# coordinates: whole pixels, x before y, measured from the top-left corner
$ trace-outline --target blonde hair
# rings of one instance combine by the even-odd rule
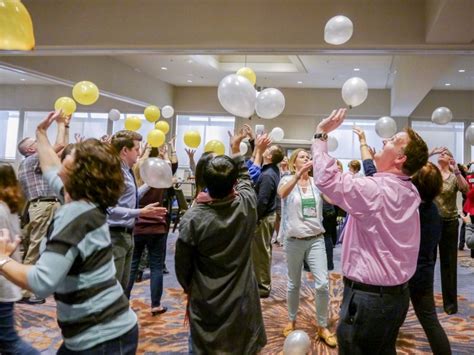
[[[297,148],[299,149],[294,150],[291,155],[288,161],[288,166],[291,173],[291,174],[295,174],[296,172],[295,162],[297,157],[300,152],[304,152],[308,154],[307,150],[301,148]]]

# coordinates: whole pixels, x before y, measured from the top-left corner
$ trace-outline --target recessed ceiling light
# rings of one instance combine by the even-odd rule
[[[187,81],[188,83],[192,83],[193,81],[188,79]]]
[[[463,73],[467,70],[464,69],[459,69],[458,72]]]
[[[161,70],[168,70],[168,68],[163,66],[162,68],[161,66]]]
[[[134,68],[134,72],[135,71],[140,73],[142,71],[138,68]]]
[[[296,82],[299,84],[300,84],[304,83],[301,81]]]
[[[26,79],[24,78],[19,79],[22,81],[26,81]]]
[[[193,62],[193,60],[192,59],[189,59],[188,58],[187,63],[192,64]]]
[[[356,71],[360,71],[360,68],[355,68],[352,70]]]
[[[451,84],[449,83],[445,83],[445,86],[451,86]]]

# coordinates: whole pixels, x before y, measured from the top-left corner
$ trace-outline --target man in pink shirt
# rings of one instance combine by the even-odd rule
[[[428,162],[428,148],[420,136],[411,129],[407,129],[384,141],[383,149],[375,154],[374,159],[378,172],[372,177],[353,178],[352,174],[340,172],[336,164],[336,160],[327,154],[327,134],[341,125],[346,115],[346,109],[339,109],[318,124],[313,145],[314,178],[316,186],[336,204],[350,214],[344,233],[344,241],[342,249],[342,267],[345,287],[337,333],[340,354],[396,354],[395,344],[399,329],[405,319],[409,304],[408,280],[415,273],[420,240],[420,230],[418,209],[420,198],[417,190],[410,180],[411,176]]]

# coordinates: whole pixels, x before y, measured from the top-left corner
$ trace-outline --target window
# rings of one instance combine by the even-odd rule
[[[176,119],[176,144],[178,161],[180,162],[180,167],[189,167],[189,160],[185,150],[186,147],[183,140],[184,134],[187,131],[193,130],[199,132],[201,136],[201,144],[197,149],[194,157],[196,164],[204,150],[205,143],[211,140],[220,140],[224,145],[226,150],[226,154],[229,154],[229,140],[228,131],[234,132],[235,121],[235,117],[227,116],[196,116],[178,115]]]
[[[19,111],[0,111],[0,159],[9,160],[15,160],[18,134],[19,122]]]
[[[428,121],[412,121],[412,127],[426,142],[430,150],[435,147],[444,146],[448,148],[452,153],[456,161],[462,163],[464,160],[464,122],[453,122],[443,125],[438,125]],[[433,157],[429,160],[436,162],[437,157]]]
[[[99,138],[105,134],[107,134],[107,123],[108,113],[90,113],[80,112],[78,113],[74,113],[70,123],[70,134],[69,138],[70,142],[74,142],[74,134],[77,133],[87,138]],[[48,115],[48,112],[29,111],[31,112],[25,112],[25,116],[23,137],[35,137],[36,126]],[[51,143],[54,143],[56,138],[56,127],[54,123],[53,125],[48,131],[48,136]]]
[[[329,154],[341,161],[345,171],[349,171],[347,166],[350,161],[355,159],[359,160],[361,159],[360,152],[360,146],[358,137],[352,130],[355,126],[359,127],[365,131],[365,133],[368,145],[378,150],[382,149],[383,145],[383,138],[378,136],[375,130],[375,125],[376,121],[374,120],[346,119],[338,129],[330,133],[329,135],[337,139],[338,145],[337,149]]]

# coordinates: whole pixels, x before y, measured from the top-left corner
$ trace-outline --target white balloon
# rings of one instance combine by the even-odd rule
[[[307,333],[301,330],[295,330],[290,333],[285,340],[283,350],[283,355],[304,355],[308,353],[310,349],[311,341]]]
[[[171,118],[174,114],[174,108],[168,104],[161,109],[161,114],[163,117],[163,118],[167,119]]]
[[[335,137],[331,136],[329,136],[328,139],[328,151],[332,152],[336,150],[338,147],[338,141]]]
[[[121,114],[119,110],[115,109],[111,109],[108,114],[108,116],[109,120],[114,121],[118,121],[120,118]]]
[[[272,119],[280,115],[283,111],[285,107],[285,98],[283,94],[280,90],[273,88],[268,88],[261,91],[257,97],[256,102],[255,109],[258,116],[265,119]]]
[[[276,128],[273,128],[269,135],[270,139],[271,137],[272,142],[278,142],[284,139],[284,131],[283,129],[279,127],[274,127]]]
[[[453,115],[449,108],[445,107],[439,107],[433,111],[431,119],[435,124],[442,125],[449,123],[452,119]]]
[[[324,32],[324,39],[327,43],[335,45],[339,45],[344,43],[348,41],[351,37],[353,33],[353,25],[352,21],[348,18],[340,15],[341,16],[336,16],[330,19],[326,24]]]
[[[247,146],[246,142],[241,142],[239,147],[240,153],[241,155],[245,155],[248,151],[248,144]]]
[[[465,137],[467,142],[472,146],[473,144],[474,146],[474,125],[472,124],[471,124],[466,131]]]
[[[168,188],[172,186],[172,172],[171,167],[169,163],[159,158],[149,158],[144,161],[140,167],[140,175],[143,181],[150,186],[156,188]]]
[[[382,138],[389,138],[393,136],[397,131],[397,126],[395,121],[392,117],[385,116],[378,119],[375,125],[375,129],[377,134]]]
[[[361,105],[366,99],[368,95],[368,88],[366,82],[362,79],[358,77],[352,77],[345,82],[342,88],[342,97],[345,103],[351,107],[355,107]]]
[[[232,74],[223,78],[220,82],[218,88],[218,98],[220,103],[226,111],[236,116],[241,117],[248,118],[254,113],[256,96],[255,89],[248,79],[242,76],[236,74]]]

